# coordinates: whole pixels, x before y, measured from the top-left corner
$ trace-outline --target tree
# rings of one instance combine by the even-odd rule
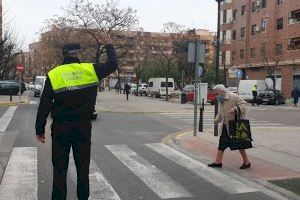
[[[4,37],[0,36],[0,80],[9,79],[14,79],[16,75],[16,70],[17,58],[19,54],[20,56],[22,44],[18,40],[18,38],[14,31],[10,26],[10,24],[6,23],[5,23],[3,36]]]

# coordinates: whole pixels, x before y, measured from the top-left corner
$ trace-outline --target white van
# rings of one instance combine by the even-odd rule
[[[245,101],[249,102],[253,100],[252,89],[255,86],[253,85],[257,85],[257,89],[258,95],[263,90],[267,89],[267,85],[265,80],[240,80],[238,88],[238,93]]]
[[[166,95],[166,86],[167,86],[166,82],[166,78],[150,78],[148,82],[148,86],[146,91],[147,93],[146,95],[154,96],[158,98]],[[168,93],[169,95],[174,92],[175,87],[174,80],[173,78],[168,78]]]
[[[43,91],[46,79],[46,76],[36,76],[34,84],[34,97],[41,96],[41,95]]]

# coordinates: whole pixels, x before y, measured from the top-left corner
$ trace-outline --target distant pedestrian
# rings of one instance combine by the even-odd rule
[[[229,146],[230,148],[229,133],[229,121],[233,120],[235,119],[235,115],[237,111],[237,106],[239,107],[243,116],[245,115],[247,103],[239,96],[237,94],[231,93],[226,89],[224,85],[218,84],[220,85],[216,85],[213,89],[216,95],[216,98],[219,103],[219,112],[214,121],[216,124],[221,123],[222,133],[219,139],[219,143],[218,150],[215,162],[212,163],[208,165],[209,167],[220,168],[222,167],[222,161],[224,152]],[[251,165],[245,150],[244,149],[240,149],[239,151],[243,159],[243,163],[240,167],[240,169],[245,169],[250,168]]]
[[[131,87],[127,82],[124,87],[126,93],[127,101],[129,100],[129,95]]]
[[[298,86],[294,86],[294,87],[292,91],[291,96],[293,97],[294,101],[294,106],[297,107],[297,104],[300,96],[300,92],[298,88],[296,87]]]
[[[252,104],[253,107],[256,102],[256,105],[258,105],[257,96],[258,96],[257,89],[257,85],[254,85],[252,89],[252,95],[253,97]]]

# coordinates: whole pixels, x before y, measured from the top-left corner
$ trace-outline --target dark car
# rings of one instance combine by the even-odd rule
[[[19,85],[20,87],[19,81],[15,80],[7,80],[3,81],[0,81],[0,94],[3,95],[18,95],[19,91]],[[22,93],[26,90],[25,85],[22,81],[21,86],[21,93]]]
[[[282,93],[278,90],[267,89],[260,92],[259,93],[257,101],[258,101],[258,104],[265,104],[274,105],[285,104],[286,102],[286,101]]]

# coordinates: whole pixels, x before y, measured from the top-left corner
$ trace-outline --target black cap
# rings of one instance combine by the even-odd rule
[[[66,44],[63,48],[63,54],[66,55],[70,54],[74,54],[78,52],[80,51],[78,50],[81,50],[80,44],[78,43],[70,43]]]

